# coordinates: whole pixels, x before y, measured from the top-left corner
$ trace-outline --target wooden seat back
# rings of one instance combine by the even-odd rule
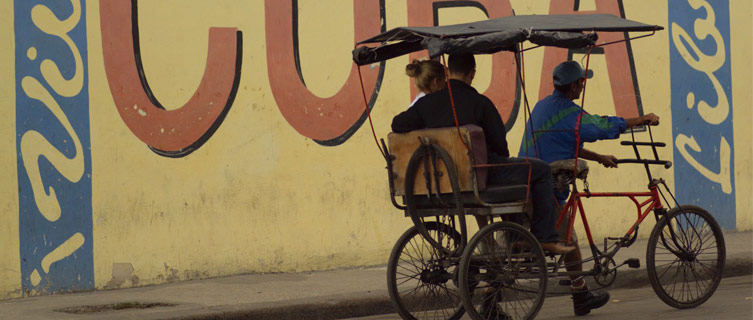
[[[433,143],[437,144],[447,151],[454,163],[458,178],[459,187],[461,192],[470,192],[474,190],[474,182],[480,192],[486,189],[487,168],[473,168],[472,164],[485,164],[487,160],[486,146],[483,131],[480,127],[473,125],[467,125],[459,128],[460,138],[458,134],[458,128],[453,127],[417,130],[406,133],[389,133],[388,138],[388,143],[392,164],[392,176],[395,195],[402,196],[406,194],[405,187],[406,171],[412,155],[421,145],[419,138],[427,138]],[[442,174],[439,181],[440,193],[452,193],[452,188],[444,164],[438,158],[437,166]],[[427,194],[424,172],[424,165],[420,164],[415,177],[415,185],[413,194]],[[430,174],[434,186],[434,175]],[[460,137],[465,140],[466,144],[461,141]],[[470,153],[466,146],[470,147]]]

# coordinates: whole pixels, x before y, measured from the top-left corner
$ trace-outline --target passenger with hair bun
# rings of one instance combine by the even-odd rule
[[[411,103],[411,107],[419,99],[427,94],[442,90],[445,86],[445,71],[443,65],[436,61],[432,60],[414,60],[406,66],[406,74],[414,80],[415,85],[420,91]]]

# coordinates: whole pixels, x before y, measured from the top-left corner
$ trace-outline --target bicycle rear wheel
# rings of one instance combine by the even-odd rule
[[[464,307],[472,319],[533,319],[543,304],[547,282],[547,273],[545,256],[539,243],[529,231],[518,224],[509,222],[499,222],[484,227],[470,240],[461,257],[459,271],[459,285]]]
[[[680,309],[697,307],[710,298],[720,283],[724,267],[726,251],[723,235],[721,230],[714,218],[704,209],[693,205],[682,205],[671,210],[655,226],[650,236],[647,251],[647,266],[650,283],[658,296],[662,301],[671,306]]]
[[[423,225],[434,241],[442,246],[443,250],[438,249],[424,238],[415,226],[411,227],[399,238],[393,249],[388,262],[388,291],[393,304],[402,318],[411,320],[434,319],[448,319],[453,320],[460,319],[464,312],[458,290],[455,284],[456,271],[458,258],[445,252],[456,252],[460,244],[460,234],[453,228],[444,224],[433,222],[427,222]]]

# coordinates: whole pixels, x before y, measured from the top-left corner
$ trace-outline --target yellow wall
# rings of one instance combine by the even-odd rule
[[[143,66],[152,91],[169,111],[189,102],[205,71],[209,27],[234,27],[242,32],[242,60],[240,84],[232,106],[216,132],[198,150],[177,159],[158,155],[133,133],[117,111],[105,67],[100,16],[100,1],[85,1],[91,152],[91,208],[94,288],[100,289],[251,272],[286,272],[384,264],[395,240],[411,224],[389,201],[385,165],[374,143],[367,122],[341,144],[325,147],[298,132],[281,114],[267,74],[278,67],[268,63],[264,1],[139,1],[139,31]],[[343,86],[352,66],[350,58],[354,34],[353,1],[299,0],[299,37],[302,74],[310,91],[319,98],[334,95]],[[0,124],[0,149],[5,150],[0,175],[5,182],[0,188],[0,299],[20,296],[23,276],[20,265],[18,171],[16,129],[15,71],[14,32],[5,32],[0,40],[7,44],[2,51],[0,99],[5,111]],[[751,159],[751,103],[753,11],[748,1],[731,1],[732,104],[734,108],[736,223],[737,230],[753,230]],[[666,29],[651,37],[632,42],[644,111],[657,113],[665,124],[653,132],[659,140],[672,143],[669,61],[669,34]],[[372,115],[377,136],[386,137],[392,117],[405,108],[411,99],[410,82],[403,72],[408,56],[389,60]],[[631,201],[585,201],[594,238],[623,233],[635,216]],[[642,168],[627,166],[612,171],[593,165],[589,181],[593,191],[644,190],[646,183]],[[626,18],[667,27],[667,6],[651,1],[625,1]],[[608,78],[589,80],[586,109],[598,114],[614,113]],[[537,101],[541,77],[544,50],[526,52],[526,77],[530,103]],[[440,23],[446,24],[483,19],[483,13],[475,8],[440,9]],[[386,29],[408,24],[406,1],[386,0]],[[513,0],[512,5],[517,14],[548,14],[550,2]],[[630,158],[633,152],[613,140],[592,144],[591,149]],[[491,81],[489,57],[479,57],[476,86],[482,93]],[[508,135],[511,153],[516,153],[522,134],[523,111]],[[13,2],[5,1],[1,12],[4,30],[14,30]],[[654,173],[674,186],[673,170],[654,169]],[[591,69],[606,70],[604,56],[593,56]],[[647,237],[654,222],[647,218],[640,236]],[[674,150],[667,146],[660,155],[671,160]],[[354,100],[347,108],[363,108],[363,100]],[[584,11],[595,2],[581,1]]]
[[[0,176],[5,183],[0,184],[0,207],[2,211],[0,218],[0,256],[4,257],[0,261],[0,298],[21,295],[19,242],[18,203],[16,160],[15,121],[15,99],[14,86],[10,85],[14,82],[14,37],[12,32],[3,32],[0,41],[5,44],[2,54],[4,58],[0,66],[0,76],[3,84],[0,88],[0,103],[3,107],[4,115],[0,121],[0,129],[4,138],[0,140],[0,149],[5,151],[0,159]],[[13,30],[13,20],[7,18],[12,9],[12,3],[6,2],[1,5],[4,18],[1,23],[4,30]]]
[[[737,182],[738,193],[737,199],[737,222],[738,230],[753,230],[753,214],[749,213],[753,205],[753,167],[749,165],[753,156],[753,146],[749,143],[753,137],[753,130],[749,124],[753,119],[753,112],[749,106],[753,106],[753,92],[750,85],[753,81],[753,58],[750,54],[753,50],[753,3],[744,1],[730,1],[730,9],[732,13],[730,23],[733,27],[731,35],[731,59],[736,65],[732,70],[733,81],[732,85],[734,112],[735,112],[734,133],[737,138],[734,161],[738,164],[735,171],[735,178]]]

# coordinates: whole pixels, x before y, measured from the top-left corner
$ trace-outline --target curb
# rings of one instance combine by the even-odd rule
[[[183,320],[244,320],[248,319],[263,320],[279,320],[283,319],[287,320],[334,319],[340,319],[371,316],[396,313],[389,297],[385,297],[379,298],[359,298],[331,303],[313,303],[289,304],[289,302],[284,302],[277,306],[258,309],[244,310],[224,311],[214,312],[208,311],[206,315],[196,315],[188,317],[172,318]]]
[[[643,269],[636,269],[620,270],[617,275],[615,282],[610,288],[612,289],[629,288],[637,288],[646,286],[650,286],[647,271],[644,267]],[[749,258],[741,258],[728,258],[725,263],[723,278],[749,275],[753,275],[753,261]]]
[[[271,307],[253,308],[233,307],[233,310],[208,309],[205,314],[186,317],[172,318],[183,320],[237,320],[248,319],[268,320],[339,319],[372,316],[383,314],[391,314],[396,313],[389,298],[386,294],[380,297],[369,297],[365,298],[353,297],[345,297],[340,300],[334,299],[324,302],[315,303],[303,301],[282,301]],[[617,277],[609,289],[636,288],[650,286],[646,268],[640,269],[623,269],[618,272]],[[727,258],[723,277],[733,277],[749,275],[753,275],[753,258],[749,257]],[[548,296],[560,295],[570,293],[565,289],[561,290],[553,289],[560,287],[557,280],[551,280],[548,284]]]

